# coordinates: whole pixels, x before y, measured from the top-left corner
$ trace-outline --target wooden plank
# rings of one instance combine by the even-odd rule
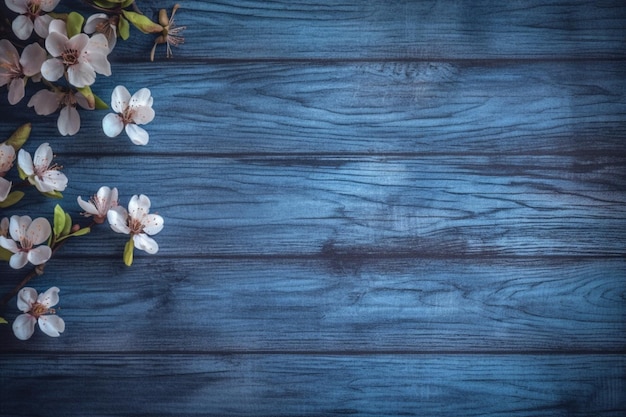
[[[623,356],[613,355],[485,356],[379,355],[365,356],[237,355],[124,355],[109,354],[60,356],[40,355],[3,355],[0,376],[3,388],[0,392],[0,416],[37,415],[43,410],[68,417],[89,415],[110,416],[151,415],[184,417],[189,416],[306,416],[310,415],[407,416],[556,416],[622,416],[626,409],[626,362]]]
[[[286,0],[268,2],[261,0],[188,1],[182,2],[176,20],[177,24],[185,26],[185,44],[174,50],[175,59],[288,59],[396,59],[401,58],[434,59],[548,59],[571,58],[594,59],[609,57],[626,58],[626,10],[620,1],[609,0],[590,2],[584,0],[508,2],[488,0],[470,2],[440,1],[333,0],[320,2]],[[147,60],[153,38],[134,31],[132,47],[121,44],[117,56],[120,61]],[[152,17],[160,7],[170,7],[161,0],[141,1],[140,8]],[[163,46],[157,53],[158,59],[166,60]],[[137,54],[136,40],[142,44],[143,54]]]
[[[2,98],[0,111],[11,115],[12,125],[2,126],[6,136],[21,123],[34,122],[34,136],[53,141],[58,152],[109,154],[150,152],[228,154],[272,153],[287,154],[315,153],[388,154],[476,153],[485,154],[591,153],[626,154],[626,67],[620,62],[553,62],[484,64],[483,63],[413,62],[369,62],[334,65],[303,63],[249,63],[209,65],[204,62],[185,63],[117,65],[111,78],[99,77],[93,90],[108,101],[115,85],[123,82],[131,88],[150,87],[155,98],[156,119],[145,128],[151,133],[151,143],[143,148],[132,145],[125,135],[112,139],[102,133],[101,121],[107,111],[81,111],[82,130],[77,137],[61,139],[56,127],[56,116],[35,116],[26,99],[20,105],[11,107]]]
[[[441,354],[459,352],[626,352],[626,305],[623,295],[626,290],[626,262],[622,260],[561,260],[531,259],[492,261],[341,258],[288,260],[283,259],[251,260],[238,258],[218,260],[138,256],[132,268],[125,267],[120,257],[114,260],[106,258],[58,259],[48,265],[46,274],[30,283],[41,292],[54,284],[62,289],[59,315],[66,321],[66,332],[56,340],[38,332],[27,343],[15,339],[8,326],[0,326],[0,351],[68,352],[181,352],[196,353],[275,352],[376,354],[381,352]],[[3,316],[12,321],[18,313],[13,299]],[[19,280],[6,277],[0,288],[3,293]]]
[[[184,156],[140,155],[132,157],[80,157],[59,155],[56,162],[64,166],[71,183],[61,204],[76,218],[80,210],[75,200],[78,195],[88,199],[101,185],[119,186],[121,204],[126,204],[132,195],[142,193],[152,196],[152,209],[165,217],[165,229],[156,237],[161,244],[160,254],[168,256],[270,256],[331,255],[433,257],[517,256],[623,256],[626,245],[626,156],[432,156],[408,159],[387,157],[244,157],[235,159]],[[73,253],[117,254],[126,236],[109,232],[106,225],[93,238],[87,237],[71,249]],[[41,202],[30,216],[43,215],[50,217],[57,200],[48,201],[35,192],[3,215],[21,214],[29,202]]]

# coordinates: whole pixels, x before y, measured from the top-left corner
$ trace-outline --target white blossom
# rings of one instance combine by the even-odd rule
[[[15,157],[15,151],[12,146],[5,143],[0,143],[0,177],[2,177],[12,168]]]
[[[52,150],[48,143],[42,143],[35,152],[33,159],[29,153],[21,148],[18,154],[18,166],[28,177],[30,182],[41,192],[47,192],[62,191],[66,188],[68,181],[67,177],[60,171],[60,167],[52,163],[53,155]]]
[[[110,113],[105,116],[102,123],[103,129],[105,134],[110,137],[116,137],[124,129],[133,143],[137,145],[144,145],[148,143],[149,139],[149,134],[142,128],[138,126],[148,123],[154,119],[155,113],[152,108],[153,100],[149,88],[143,88],[139,90],[131,96],[126,87],[119,85],[113,91],[111,101],[111,107],[117,113]]]
[[[32,77],[36,80],[38,80],[41,66],[47,57],[46,51],[36,43],[31,44],[25,47],[20,58],[16,47],[9,41],[3,38],[0,42],[0,86],[8,85],[8,102],[13,105],[21,101],[25,93],[25,82],[28,77]]]
[[[46,48],[52,57],[44,62],[41,68],[41,74],[46,80],[54,82],[67,73],[69,83],[79,88],[91,85],[95,82],[96,74],[111,75],[111,68],[106,56],[110,53],[106,37],[102,34],[98,33],[90,37],[84,33],[80,33],[68,38],[64,22],[60,20],[53,20],[49,27],[49,34],[45,42]]]
[[[84,201],[80,196],[77,198],[77,202],[84,211],[83,215],[87,217],[93,216],[96,223],[103,223],[107,216],[107,212],[118,205],[118,192],[117,188],[110,188],[106,186],[102,186],[95,195],[91,197],[89,201]]]
[[[20,216],[14,215],[10,217],[9,230],[10,239],[4,236],[0,236],[0,246],[13,253],[9,261],[9,265],[15,269],[19,269],[25,266],[29,262],[35,265],[39,265],[48,261],[52,254],[51,248],[46,245],[42,245],[49,237],[51,233],[51,226],[47,219],[41,217],[33,220],[28,216]]]
[[[48,115],[54,113],[57,109],[61,109],[57,122],[57,128],[62,135],[74,135],[79,131],[81,123],[80,116],[77,109],[77,105],[84,109],[93,110],[94,106],[90,104],[81,92],[54,90],[56,91],[44,90],[40,90],[29,100],[28,107],[34,107],[35,111],[38,115]]]
[[[113,50],[117,41],[117,30],[115,20],[104,13],[97,13],[88,17],[83,28],[84,32],[88,34],[101,33],[107,37],[109,52]]]
[[[155,214],[149,214],[151,203],[148,197],[144,195],[134,195],[131,199],[128,206],[128,211],[121,206],[114,207],[108,211],[107,217],[111,227],[116,233],[130,234],[133,240],[133,244],[135,248],[154,254],[158,252],[158,243],[148,235],[156,235],[162,230],[164,222],[162,216]]]
[[[24,287],[19,292],[17,296],[17,308],[24,313],[16,318],[12,326],[15,336],[21,340],[28,340],[34,332],[35,323],[38,323],[40,329],[49,336],[54,337],[58,337],[65,329],[65,324],[62,318],[57,316],[55,311],[52,307],[58,304],[59,300],[58,292],[60,291],[58,287],[52,287],[43,293],[38,295],[35,289],[28,287]]]
[[[12,21],[12,27],[13,31],[18,38],[22,40],[26,40],[32,35],[33,28],[39,37],[46,38],[48,35],[48,28],[52,18],[43,12],[52,12],[60,0],[5,0],[6,6],[11,10],[20,14]]]

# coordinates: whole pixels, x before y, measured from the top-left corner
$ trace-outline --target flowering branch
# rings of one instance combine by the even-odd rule
[[[155,46],[166,43],[166,57],[172,57],[171,47],[184,43],[181,33],[184,28],[174,25],[174,15],[180,6],[176,3],[169,18],[165,10],[160,11],[157,23],[142,14],[134,0],[86,0],[82,2],[98,11],[85,19],[79,12],[58,13],[54,11],[61,0],[5,0],[5,6],[16,15],[11,22],[3,13],[0,17],[0,88],[7,86],[7,101],[13,106],[24,99],[29,85],[41,83],[44,87],[33,94],[26,105],[40,115],[49,115],[58,111],[57,128],[61,135],[76,135],[80,129],[80,117],[77,109],[90,110],[109,109],[108,105],[94,93],[92,88],[98,76],[112,76],[108,57],[119,39],[129,40],[131,25],[143,33],[157,35],[149,59],[154,60]],[[53,307],[59,302],[57,286],[38,295],[35,289],[26,287],[34,278],[43,274],[47,263],[70,238],[88,235],[94,226],[107,221],[114,232],[130,235],[123,251],[123,261],[129,267],[133,262],[135,248],[154,255],[160,248],[152,236],[162,231],[164,220],[159,214],[150,214],[151,200],[143,194],[132,196],[127,209],[119,205],[117,189],[103,186],[87,201],[77,198],[83,216],[92,217],[90,225],[83,227],[74,223],[70,215],[58,204],[54,208],[52,226],[46,217],[31,218],[27,215],[14,215],[0,219],[0,260],[8,261],[10,268],[20,269],[30,263],[34,266],[13,289],[0,300],[0,306],[5,306],[17,295],[17,307],[23,313],[16,318],[12,326],[17,339],[26,340],[33,334],[35,323],[49,336],[58,337],[65,329],[65,322],[56,316]],[[31,132],[31,124],[22,125],[7,141],[0,143],[0,209],[6,209],[21,201],[26,193],[15,188],[34,188],[44,196],[60,199],[69,182],[60,165],[53,163],[54,156],[50,143],[42,143],[32,155],[23,148]],[[141,126],[154,120],[153,99],[149,88],[141,88],[132,95],[124,86],[118,85],[111,94],[111,112],[102,121],[103,133],[109,137],[116,137],[124,130],[134,145],[146,145],[149,141],[149,133]],[[18,183],[5,178],[17,162]],[[1,316],[0,323],[7,323]]]

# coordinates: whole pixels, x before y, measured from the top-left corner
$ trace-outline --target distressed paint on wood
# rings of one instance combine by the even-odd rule
[[[118,186],[126,202],[132,193],[149,193],[155,209],[166,217],[166,229],[156,237],[162,248],[158,256],[138,255],[134,269],[123,267],[119,255],[125,238],[100,232],[68,246],[33,284],[39,289],[61,285],[61,311],[69,326],[60,340],[37,335],[26,344],[13,339],[9,327],[0,327],[0,415],[208,415],[578,415],[622,416],[626,411],[625,330],[625,256],[626,8],[617,1],[456,2],[452,1],[253,1],[224,0],[209,2],[185,1],[176,20],[186,26],[187,43],[175,51],[175,60],[145,63],[152,37],[139,36],[145,57],[122,43],[111,57],[115,78],[98,77],[97,91],[105,100],[117,83],[153,89],[157,119],[149,126],[151,145],[134,148],[125,138],[107,139],[99,125],[104,112],[83,112],[80,138],[58,138],[53,117],[35,120],[32,146],[50,140],[72,181],[63,204],[69,209],[78,195],[86,197],[104,183]],[[24,103],[13,108],[0,99],[3,135],[33,117]],[[0,268],[2,291],[10,288],[21,275]],[[140,4],[149,15],[165,4],[152,0]],[[48,201],[40,214],[49,215],[56,201]],[[13,307],[1,313],[12,319],[18,311]]]

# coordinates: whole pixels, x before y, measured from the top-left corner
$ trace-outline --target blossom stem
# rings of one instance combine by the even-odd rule
[[[11,299],[32,279],[36,277],[44,274],[45,264],[46,266],[47,262],[33,268],[22,280],[19,284],[18,284],[8,293],[0,300],[0,306],[6,306]],[[50,259],[65,243],[68,239],[65,239],[58,242],[53,243],[52,252]],[[87,227],[91,228],[97,224],[96,222],[92,222]]]

